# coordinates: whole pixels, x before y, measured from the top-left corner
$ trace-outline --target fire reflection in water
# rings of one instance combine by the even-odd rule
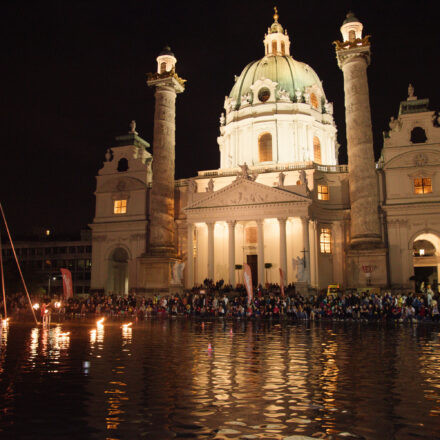
[[[28,361],[31,367],[34,368],[38,365],[37,358],[38,354],[39,354],[48,360],[49,369],[48,370],[49,373],[59,373],[60,358],[68,356],[67,350],[69,349],[70,343],[70,332],[62,332],[61,326],[58,325],[52,329],[35,327],[31,329],[30,336],[28,356]]]
[[[421,371],[423,378],[424,376],[426,385],[424,391],[424,397],[428,400],[432,401],[433,406],[429,413],[430,416],[438,418],[440,415],[440,349],[439,334],[437,334],[434,340],[427,341],[422,346],[422,350],[423,354],[420,358]]]
[[[2,373],[4,368],[4,363],[6,352],[8,336],[9,328],[9,322],[6,320],[2,320],[1,326],[0,341],[0,373]]]

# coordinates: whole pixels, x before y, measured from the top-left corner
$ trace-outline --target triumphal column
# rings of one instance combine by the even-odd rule
[[[386,253],[382,238],[379,216],[378,193],[378,181],[375,166],[367,70],[371,56],[369,36],[362,37],[363,24],[350,12],[341,26],[342,41],[335,41],[338,64],[343,72],[344,80],[347,146],[351,210],[350,215],[350,249],[347,256],[347,261],[349,284],[353,287],[362,286],[366,282],[378,285],[387,285],[386,272]],[[365,276],[370,271],[371,275]]]
[[[168,291],[170,287],[177,288],[182,281],[178,275],[181,271],[178,266],[181,262],[176,257],[175,236],[174,199],[175,173],[175,115],[176,95],[183,92],[185,80],[181,79],[175,72],[176,59],[170,48],[166,47],[157,58],[157,72],[148,74],[147,81],[148,86],[155,88],[155,105],[153,151],[153,178],[150,196],[150,207],[149,240],[146,255],[141,258],[141,277],[147,292],[154,291]]]

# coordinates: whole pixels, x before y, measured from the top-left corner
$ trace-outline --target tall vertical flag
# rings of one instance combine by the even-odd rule
[[[284,273],[282,269],[283,268],[279,268],[280,276],[280,286],[281,294],[283,298],[285,297],[284,286]]]
[[[244,264],[243,267],[244,267],[243,271],[244,283],[247,291],[248,297],[248,304],[252,304],[253,296],[252,275],[250,266],[248,264]]]
[[[68,299],[72,297],[73,297],[73,293],[72,276],[70,270],[63,268],[60,269],[62,275],[63,283],[64,299]]]

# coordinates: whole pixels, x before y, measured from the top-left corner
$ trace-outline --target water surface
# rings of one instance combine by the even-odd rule
[[[362,323],[306,324],[293,325],[264,322],[198,322],[181,319],[143,321],[124,330],[119,322],[109,322],[99,329],[93,321],[63,322],[46,330],[31,324],[14,323],[2,328],[0,359],[0,438],[23,439],[162,439],[182,438],[205,439],[281,439],[295,435],[318,435],[325,438],[406,439],[440,439],[440,355],[439,326],[386,326]]]

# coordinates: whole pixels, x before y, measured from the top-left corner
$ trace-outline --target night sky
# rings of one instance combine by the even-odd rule
[[[95,176],[102,165],[106,149],[114,144],[114,137],[126,133],[131,120],[135,118],[140,135],[152,144],[154,101],[153,91],[146,86],[145,74],[156,69],[156,57],[165,44],[169,44],[178,59],[177,73],[188,81],[186,91],[177,98],[176,178],[191,177],[199,170],[219,168],[219,154],[216,140],[224,99],[234,84],[234,74],[239,75],[246,64],[265,55],[262,40],[272,20],[274,2],[255,0],[251,2],[207,1],[75,1],[10,2],[2,7],[1,41],[2,45],[1,153],[0,197],[14,237],[29,235],[37,227],[53,228],[57,234],[75,234],[93,220]],[[415,86],[415,94],[420,98],[429,97],[432,110],[440,107],[439,66],[439,15],[434,6],[437,2],[414,2],[410,8],[399,1],[278,1],[279,21],[289,32],[292,57],[310,65],[322,80],[327,99],[334,102],[338,139],[341,144],[340,163],[346,163],[343,82],[342,73],[337,66],[332,40],[340,39],[339,29],[347,11],[351,8],[364,25],[364,33],[372,36],[372,63],[368,70],[376,157],[380,154],[382,133],[392,115],[397,116],[399,102],[406,98],[409,81]]]

